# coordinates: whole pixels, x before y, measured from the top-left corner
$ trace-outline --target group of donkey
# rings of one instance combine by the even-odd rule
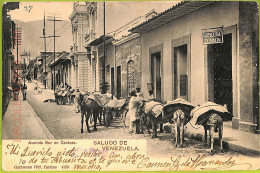
[[[184,126],[193,118],[192,113],[195,107],[191,104],[185,105],[179,104],[171,105],[173,104],[168,104],[161,102],[156,99],[151,101],[145,102],[139,106],[139,113],[141,117],[141,126],[144,125],[148,126],[149,124],[152,128],[153,132],[152,138],[157,138],[157,125],[160,124],[160,133],[162,130],[162,124],[169,122],[169,123],[174,124],[175,138],[175,147],[178,147],[179,142],[181,147],[183,147],[184,141]],[[214,145],[214,134],[218,132],[219,136],[221,153],[223,150],[222,140],[223,132],[223,120],[218,111],[210,110],[205,107],[203,107],[204,111],[203,115],[197,119],[194,118],[197,124],[203,126],[205,132],[204,137],[205,146],[207,146],[207,131],[209,131],[210,151],[211,154],[214,154],[215,151],[213,147]],[[156,114],[154,110],[148,105],[152,102],[156,102],[154,103],[154,108],[158,107],[157,108],[161,110],[161,113]],[[178,98],[177,101],[184,102],[188,101]],[[151,111],[147,111],[146,107],[150,107]],[[205,108],[210,111],[205,111]],[[195,128],[192,124],[191,127]],[[217,105],[212,102],[208,102],[211,103]],[[196,112],[198,109],[196,106]]]
[[[58,105],[65,105],[66,103],[70,105],[74,103],[75,93],[74,95],[75,90],[71,88],[67,87],[69,88],[64,89],[66,88],[56,88],[55,93],[54,91],[55,101]]]
[[[140,129],[142,134],[145,128],[149,131],[151,127],[153,131],[152,138],[157,138],[157,125],[160,124],[160,131],[162,131],[163,124],[169,122],[174,123],[175,133],[175,147],[177,147],[179,142],[181,147],[183,147],[184,139],[184,127],[191,119],[190,113],[192,109],[186,109],[180,106],[177,106],[173,109],[165,107],[165,102],[158,100],[151,100],[147,101],[143,101],[138,108],[137,114],[140,118]],[[83,128],[84,118],[87,128],[87,132],[90,133],[91,131],[89,127],[89,120],[93,119],[94,123],[94,131],[97,131],[97,119],[102,126],[102,118],[104,125],[109,126],[112,118],[114,114],[121,115],[123,121],[123,125],[124,129],[126,126],[125,122],[128,109],[128,102],[124,99],[117,100],[112,98],[115,96],[108,96],[99,94],[95,95],[106,97],[105,101],[101,104],[92,94],[86,94],[81,96],[81,133],[83,133]],[[211,150],[209,151],[212,153],[214,152],[213,148],[214,142],[214,133],[217,132],[219,133],[219,138],[220,142],[221,152],[223,152],[222,140],[223,132],[223,120],[219,115],[214,112],[208,112],[208,116],[207,121],[203,121],[200,125],[204,126],[205,136],[205,145],[207,145],[207,131],[209,131],[210,143]],[[157,106],[162,106],[162,112],[156,115],[153,111],[147,112],[146,109],[149,103],[155,102]]]

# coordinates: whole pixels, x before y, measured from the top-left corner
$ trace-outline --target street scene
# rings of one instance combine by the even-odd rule
[[[107,139],[146,140],[146,155],[156,158],[175,155],[187,157],[203,154],[209,157],[225,157],[260,158],[259,93],[259,14],[257,2],[192,1],[112,2],[79,2],[6,2],[3,6],[2,97],[2,140],[68,140]]]

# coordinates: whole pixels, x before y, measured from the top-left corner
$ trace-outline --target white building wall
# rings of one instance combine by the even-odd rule
[[[74,65],[71,65],[71,84],[72,88],[74,88],[75,90],[76,86],[76,71],[74,70],[76,70]]]
[[[226,2],[220,2],[200,9],[159,27],[146,33],[141,34],[142,48],[142,88],[145,96],[148,97],[147,83],[150,83],[150,68],[149,64],[150,60],[149,49],[152,47],[163,44],[162,52],[163,68],[163,77],[162,86],[164,91],[162,96],[164,100],[173,100],[173,74],[172,51],[172,46],[171,44],[172,40],[180,38],[184,36],[190,35],[191,53],[191,77],[190,75],[191,83],[191,96],[190,100],[196,104],[200,104],[205,102],[206,91],[205,84],[205,66],[204,49],[205,47],[202,43],[202,39],[201,35],[202,33],[202,29],[225,26],[226,27],[238,24],[238,2],[228,2],[231,4],[227,6]]]

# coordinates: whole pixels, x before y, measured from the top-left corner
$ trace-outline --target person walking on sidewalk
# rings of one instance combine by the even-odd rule
[[[23,100],[26,100],[27,92],[27,85],[25,83],[22,89],[23,96]]]
[[[80,88],[76,88],[75,97],[75,105],[76,113],[80,112],[80,105],[81,97],[80,99],[81,95],[81,93],[79,89]]]
[[[21,87],[21,83],[20,83],[18,78],[16,78],[15,82],[13,82],[12,86],[13,92],[14,100],[18,100],[18,98],[20,91]]]

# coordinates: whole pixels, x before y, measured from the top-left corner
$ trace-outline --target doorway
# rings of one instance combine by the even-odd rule
[[[115,95],[114,88],[114,67],[112,67],[111,70],[111,94]]]
[[[174,47],[174,87],[174,99],[178,98],[182,98],[183,99],[188,100],[188,72],[187,53],[187,44],[176,47]]]
[[[233,112],[233,88],[232,83],[233,85],[232,78],[232,34],[227,34],[223,36],[224,42],[225,43],[220,44],[216,44],[208,45],[208,68],[209,75],[208,73],[209,79],[209,100],[222,105],[226,104],[228,109],[232,114]]]
[[[117,66],[117,98],[120,98],[122,96],[121,93],[121,66]]]
[[[161,99],[161,52],[156,52],[158,53],[151,54],[151,75],[152,87],[154,92],[154,96],[159,99]]]

